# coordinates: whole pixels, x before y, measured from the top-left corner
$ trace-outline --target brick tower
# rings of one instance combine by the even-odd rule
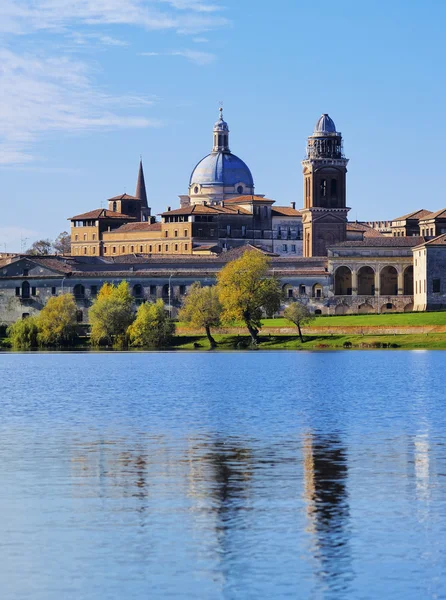
[[[304,180],[304,207],[302,211],[303,227],[303,252],[305,257],[320,256],[326,256],[328,247],[336,243],[345,241],[346,235],[347,214],[349,210],[346,206],[346,177],[348,160],[343,153],[341,133],[336,131],[335,123],[327,114],[323,114],[318,121],[313,134],[308,138],[306,159],[302,160]]]

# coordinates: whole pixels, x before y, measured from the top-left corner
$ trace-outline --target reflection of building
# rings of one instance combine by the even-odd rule
[[[320,564],[319,575],[332,590],[344,585],[351,571],[351,560],[349,546],[349,509],[347,487],[348,466],[347,466],[346,449],[337,435],[330,436],[311,434],[305,436],[303,445],[304,485],[305,500],[307,505],[308,531],[313,535],[314,553]]]

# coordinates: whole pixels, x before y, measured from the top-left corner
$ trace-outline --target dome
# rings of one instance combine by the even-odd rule
[[[323,114],[319,119],[316,124],[314,132],[317,133],[336,133],[336,127],[333,121],[328,114]]]
[[[214,132],[222,131],[229,132],[229,128],[227,123],[224,121],[223,116],[223,110],[224,109],[220,108],[220,113],[219,120],[215,123],[214,128]]]
[[[247,165],[239,158],[232,153],[219,151],[220,152],[213,152],[201,160],[197,165],[193,171],[190,180],[190,185],[195,184],[199,184],[205,186],[210,185],[233,186],[239,183],[244,184],[249,187],[254,187],[252,175]]]

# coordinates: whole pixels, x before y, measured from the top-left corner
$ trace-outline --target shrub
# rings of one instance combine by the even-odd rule
[[[137,313],[136,318],[132,324],[128,327],[128,337],[132,346],[137,347],[167,347],[172,343],[172,339],[175,332],[175,326],[165,309],[163,301],[160,299],[153,303],[144,303],[139,306]]]
[[[37,317],[29,317],[17,321],[7,329],[7,334],[10,339],[12,347],[18,349],[27,349],[36,348],[38,345],[38,334]]]

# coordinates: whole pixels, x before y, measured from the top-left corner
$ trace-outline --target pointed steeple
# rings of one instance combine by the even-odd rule
[[[148,205],[146,189],[144,175],[142,163],[142,157],[140,161],[135,197],[141,199],[141,208],[148,208]]]

